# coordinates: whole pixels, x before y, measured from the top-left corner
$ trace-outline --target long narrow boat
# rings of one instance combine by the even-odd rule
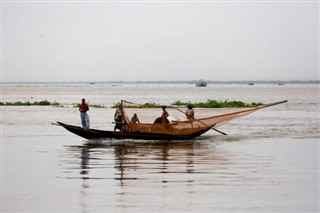
[[[121,107],[121,112],[123,117],[124,125],[126,126],[125,131],[111,131],[92,129],[88,129],[59,122],[58,121],[56,125],[62,126],[69,131],[77,135],[86,139],[114,138],[115,139],[131,139],[154,140],[187,140],[192,139],[199,136],[212,129],[216,130],[216,128],[228,122],[233,119],[237,118],[242,117],[258,110],[276,105],[287,102],[286,100],[284,101],[278,102],[264,105],[257,107],[234,112],[210,117],[182,121],[178,121],[170,123],[161,124],[157,123],[131,123],[128,119],[124,107]],[[122,105],[124,102],[122,100]]]
[[[202,134],[207,131],[201,131],[188,135],[172,135],[166,134],[152,133],[134,132],[136,133],[125,132],[115,131],[111,131],[92,129],[87,129],[77,126],[70,125],[59,122],[56,123],[69,131],[77,135],[86,139],[98,139],[103,138],[124,139],[131,139],[152,140],[187,140],[192,139]]]

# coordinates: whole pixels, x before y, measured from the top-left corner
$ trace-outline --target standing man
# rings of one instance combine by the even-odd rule
[[[82,99],[82,102],[79,107],[80,115],[83,128],[89,128],[90,123],[88,114],[87,113],[87,112],[89,109],[88,105],[85,103],[85,99]]]

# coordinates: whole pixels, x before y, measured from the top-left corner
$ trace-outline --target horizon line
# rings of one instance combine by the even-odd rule
[[[202,79],[198,80],[124,80],[102,81],[11,81],[5,82],[1,81],[1,84],[17,84],[21,83],[21,84],[25,83],[28,84],[33,83],[37,84],[37,83],[41,84],[46,83],[89,83],[93,84],[98,83],[102,84],[115,83],[131,83],[129,84],[136,83],[195,83],[200,81],[204,81],[207,83],[320,83],[320,80],[205,80]]]

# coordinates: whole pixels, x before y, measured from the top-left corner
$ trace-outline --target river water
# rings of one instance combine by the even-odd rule
[[[319,149],[320,127],[320,92],[319,85],[289,85],[282,86],[269,84],[252,86],[239,84],[209,85],[205,88],[198,88],[193,85],[183,84],[123,84],[119,85],[99,84],[1,84],[2,101],[34,101],[47,100],[61,102],[65,107],[37,106],[5,106],[1,108],[1,212],[8,212],[246,212],[319,212]],[[104,140],[88,141],[50,123],[58,121],[80,126],[80,117],[78,109],[72,106],[80,101],[83,97],[90,103],[103,105],[108,108],[90,108],[91,128],[112,130],[114,109],[109,107],[122,99],[139,103],[152,102],[167,105],[177,100],[196,102],[209,99],[267,103],[288,100],[288,103],[264,109],[221,126],[219,130],[226,132],[227,136],[211,131],[191,141],[176,141]],[[197,117],[222,113],[232,109],[195,109]],[[150,118],[157,117],[161,112],[157,109],[141,111],[137,114]],[[170,116],[180,118],[179,112],[169,108]]]

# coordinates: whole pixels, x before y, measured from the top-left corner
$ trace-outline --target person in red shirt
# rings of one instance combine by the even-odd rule
[[[82,102],[79,107],[80,115],[83,128],[89,128],[90,123],[88,114],[87,113],[88,109],[89,111],[89,106],[85,103],[85,99],[82,99]]]

